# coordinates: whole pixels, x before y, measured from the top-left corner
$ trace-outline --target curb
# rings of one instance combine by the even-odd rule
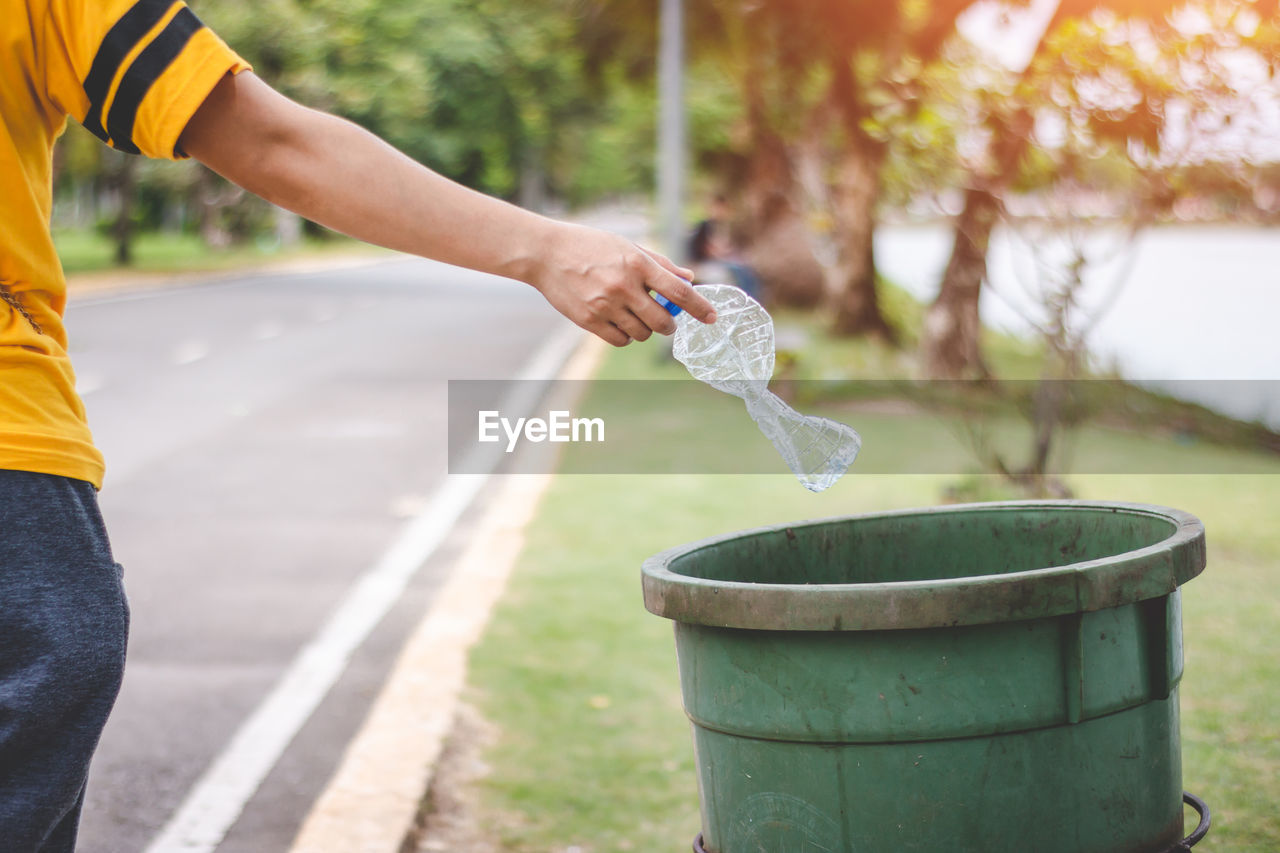
[[[524,532],[553,477],[552,473],[509,475],[469,536],[472,544],[459,557],[419,626],[407,642],[359,732],[350,743],[337,770],[303,822],[289,853],[392,853],[401,850],[412,833],[423,798],[452,727],[465,683],[468,652],[482,635],[524,544]],[[570,358],[557,379],[586,379],[593,375],[606,346],[592,336]]]
[[[309,256],[305,255],[290,259],[210,270],[191,271],[157,272],[122,269],[70,274],[66,276],[68,301],[72,303],[83,300],[127,295],[162,288],[197,286],[246,277],[302,274],[365,267],[409,257],[391,253],[355,250],[331,255]]]

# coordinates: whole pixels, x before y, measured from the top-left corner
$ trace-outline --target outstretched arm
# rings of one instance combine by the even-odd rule
[[[410,159],[370,133],[345,120],[301,106],[275,91],[249,71],[223,78],[188,123],[179,141],[183,150],[228,179],[267,200],[335,230],[377,245],[527,282],[539,290],[554,307],[577,324],[616,346],[675,330],[672,318],[647,293],[651,288],[707,323],[715,318],[711,305],[684,280],[692,276],[660,255],[649,253],[622,237],[585,227],[551,220],[456,184]]]

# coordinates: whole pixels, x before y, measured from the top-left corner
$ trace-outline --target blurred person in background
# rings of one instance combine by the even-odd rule
[[[707,217],[696,225],[690,237],[688,246],[689,262],[695,265],[697,283],[708,283],[712,281],[723,281],[734,284],[758,301],[762,300],[762,288],[758,274],[743,258],[731,235],[730,226],[732,210],[727,198],[717,193],[708,206]]]
[[[378,245],[528,282],[569,319],[615,346],[674,331],[674,321],[648,294],[655,290],[709,323],[715,312],[687,283],[693,273],[616,235],[547,219],[449,182],[351,123],[294,103],[269,87],[179,0],[0,0],[0,225],[0,847],[22,853],[70,853],[74,848],[89,762],[122,681],[129,616],[127,603],[96,501],[105,465],[92,440],[70,362],[63,317],[67,299],[65,279],[50,236],[52,150],[70,115],[114,149],[159,158],[194,157],[242,187],[325,226]]]

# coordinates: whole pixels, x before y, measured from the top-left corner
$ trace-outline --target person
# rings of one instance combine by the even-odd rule
[[[731,217],[731,208],[725,195],[716,194],[712,199],[708,211],[708,216],[696,225],[689,239],[688,251],[690,262],[705,270],[718,265],[728,272],[734,283],[755,300],[760,301],[762,297],[762,287],[758,274],[742,257],[732,241],[728,224]]]
[[[0,0],[0,250],[0,840],[5,851],[60,853],[74,849],[89,762],[122,680],[129,615],[125,595],[96,500],[105,469],[76,392],[65,327],[66,285],[50,234],[52,150],[70,115],[115,149],[160,158],[193,157],[244,188],[325,226],[379,245],[527,282],[568,318],[614,346],[673,332],[674,320],[649,295],[658,292],[703,321],[714,321],[713,309],[690,285],[691,272],[616,235],[548,219],[461,187],[411,160],[356,125],[297,104],[272,89],[179,0]]]

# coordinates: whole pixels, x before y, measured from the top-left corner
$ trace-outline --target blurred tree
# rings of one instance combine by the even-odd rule
[[[539,208],[554,194],[584,200],[605,192],[641,189],[651,169],[651,134],[631,132],[652,125],[648,105],[612,82],[591,89],[584,73],[584,51],[575,40],[579,0],[532,0],[518,5],[483,0],[261,0],[249,11],[240,0],[195,0],[199,15],[253,64],[255,72],[291,98],[353,120],[446,175],[481,190]],[[191,223],[211,246],[247,238],[275,224],[268,208],[196,164],[125,164],[80,133],[72,132],[60,142],[58,183],[63,206],[83,207],[87,187],[92,209],[112,212],[112,230],[121,242],[120,257],[127,257],[127,243],[136,228]]]
[[[132,245],[136,230],[135,213],[134,209],[137,168],[137,160],[132,156],[111,151],[106,178],[106,184],[117,200],[117,210],[110,231],[115,247],[115,263],[120,266],[128,266],[132,261]]]
[[[1210,161],[1177,166],[1164,173],[1172,195],[1179,200],[1174,205],[1173,218],[1180,220],[1217,219],[1274,224],[1280,222],[1280,161],[1268,163]],[[1179,204],[1184,199],[1188,200],[1186,205]]]
[[[877,297],[873,237],[883,185],[883,174],[895,133],[918,116],[920,107],[919,77],[925,65],[937,59],[960,14],[971,4],[971,0],[935,0],[929,3],[837,3],[813,0],[811,19],[799,45],[801,52],[816,49],[826,80],[816,109],[818,139],[824,139],[830,190],[828,206],[835,233],[834,329],[845,334],[876,334],[893,340],[896,336],[883,317]]]
[[[411,156],[468,185],[498,195],[536,201],[559,156],[557,147],[569,140],[564,130],[595,114],[580,81],[581,54],[572,42],[573,0],[531,0],[517,5],[491,0],[267,0],[246,17],[242,4],[224,0],[204,0],[201,10],[220,33],[252,62],[265,80],[301,102],[344,116],[382,137]]]
[[[953,248],[936,298],[926,313],[921,348],[925,373],[937,377],[988,376],[980,349],[979,302],[991,236],[1003,214],[1005,196],[1012,191],[1043,191],[1057,181],[1069,181],[1080,174],[1073,168],[1100,158],[1120,158],[1138,174],[1131,184],[1147,194],[1130,199],[1131,219],[1150,216],[1150,205],[1172,203],[1169,185],[1142,178],[1159,172],[1198,133],[1197,124],[1216,115],[1220,122],[1247,105],[1236,90],[1238,51],[1248,51],[1274,69],[1278,27],[1274,0],[1252,3],[1190,3],[1143,0],[1061,0],[1025,67],[991,83],[971,88],[970,109],[980,115],[980,151],[966,183],[963,209],[955,220]]]
[[[736,227],[774,294],[786,302],[811,304],[825,298],[833,308],[835,328],[841,333],[895,336],[878,305],[872,240],[883,176],[898,128],[922,117],[915,78],[938,55],[960,12],[975,0],[687,0],[685,7],[689,40],[689,96],[697,162],[716,171],[740,210]],[[588,0],[577,32],[587,54],[587,69],[617,68],[629,79],[652,83],[657,8],[654,0]],[[829,280],[823,286],[808,234],[816,222],[820,227]],[[938,115],[930,116],[935,131]]]
[[[78,226],[95,223],[98,216],[99,182],[104,173],[103,159],[104,149],[99,140],[73,121],[55,147],[53,183],[55,195],[67,199],[68,203],[55,209],[55,224]]]
[[[612,160],[612,168],[638,169],[644,176],[643,182],[630,184],[629,189],[647,191],[654,181],[655,93],[659,0],[579,0],[574,18],[574,40],[582,54],[584,83],[589,99],[594,103],[625,102],[631,115],[624,124],[608,123],[598,129],[601,134],[627,134],[632,157]],[[741,149],[735,134],[742,116],[736,69],[728,57],[726,22],[710,0],[685,0],[686,60],[684,97],[695,172],[711,172],[719,181],[731,170],[727,161]]]
[[[960,15],[974,0],[750,0],[708,0],[719,13],[728,54],[736,66],[744,110],[746,154],[737,173],[746,205],[750,235],[757,238],[796,219],[798,206],[812,219],[824,224],[829,235],[831,272],[827,287],[835,331],[842,334],[872,334],[892,340],[897,336],[882,314],[877,294],[873,236],[891,152],[903,129],[920,121],[937,126],[939,118],[920,101],[920,77],[939,56]]]

